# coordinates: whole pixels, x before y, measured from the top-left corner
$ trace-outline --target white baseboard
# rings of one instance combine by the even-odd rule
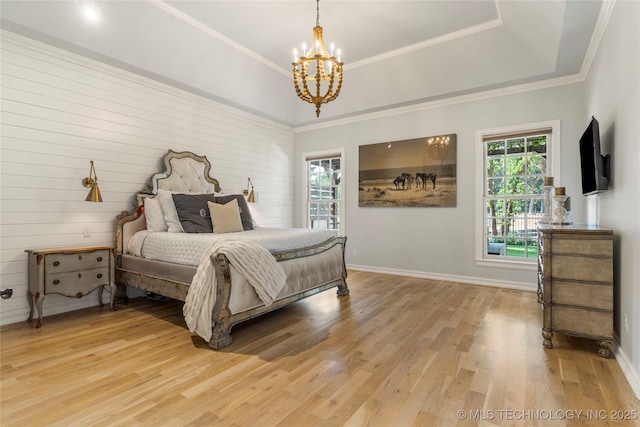
[[[0,319],[0,326],[22,322],[26,322],[29,316],[29,310],[18,310],[20,311],[15,311],[11,313],[4,313]]]
[[[420,278],[453,282],[493,287],[516,290],[535,292],[537,291],[537,285],[534,283],[519,282],[463,276],[435,273],[420,271],[385,268],[348,264],[346,269],[368,272],[393,275]]]
[[[615,358],[637,399],[640,400],[640,375],[634,368],[631,362],[627,356],[624,350],[619,347],[620,346],[615,346]]]

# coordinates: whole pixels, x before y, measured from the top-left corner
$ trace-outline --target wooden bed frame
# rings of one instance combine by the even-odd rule
[[[217,180],[209,176],[211,165],[205,156],[199,156],[189,152],[176,152],[169,150],[163,158],[164,171],[151,176],[147,190],[136,194],[136,208],[130,212],[124,211],[117,217],[115,230],[116,260],[115,278],[118,285],[127,285],[184,302],[191,284],[122,268],[122,257],[127,251],[127,241],[135,232],[146,229],[146,224],[142,209],[144,197],[152,197],[172,179],[173,163],[177,159],[192,159],[187,161],[197,162],[202,170],[202,176],[195,177],[211,186],[216,193],[221,191]],[[314,284],[314,286],[298,293],[276,300],[269,306],[260,306],[233,314],[228,306],[233,286],[229,260],[222,253],[211,257],[211,261],[214,265],[217,283],[217,295],[212,314],[212,336],[208,347],[218,350],[230,345],[232,341],[230,334],[232,326],[238,323],[277,309],[290,303],[337,286],[337,296],[344,296],[350,294],[346,281],[347,273],[344,260],[346,237],[340,236],[315,246],[294,250],[272,253],[278,262],[316,255],[340,245],[342,254],[341,261],[342,276],[328,282]]]

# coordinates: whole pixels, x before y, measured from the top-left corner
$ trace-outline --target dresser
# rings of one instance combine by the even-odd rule
[[[25,250],[28,254],[29,298],[31,309],[28,321],[31,321],[35,306],[38,316],[37,328],[41,327],[43,315],[43,300],[47,294],[58,294],[68,297],[81,298],[97,289],[100,307],[102,304],[102,295],[104,286],[110,286],[110,307],[115,310],[114,300],[116,288],[115,281],[114,246],[96,246],[92,247],[62,248],[37,250]]]
[[[538,229],[538,301],[543,307],[543,323],[542,332],[545,348],[553,348],[552,338],[554,332],[597,340],[599,344],[599,355],[603,357],[611,357],[610,348],[613,342],[613,231],[595,226],[580,225],[558,226],[539,224]]]

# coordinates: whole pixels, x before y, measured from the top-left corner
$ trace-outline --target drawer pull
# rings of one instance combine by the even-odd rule
[[[82,274],[80,273],[78,273],[77,277],[80,278],[82,277]]]
[[[98,257],[97,260],[98,262],[102,262],[103,258],[102,257]]]
[[[82,260],[82,255],[78,255],[78,260]]]
[[[53,284],[56,285],[57,285],[61,282],[60,281],[59,279],[55,279],[54,281],[53,279]]]
[[[96,275],[98,276],[97,277],[98,279],[102,278],[102,274],[100,273]]]
[[[60,261],[55,261],[54,263],[53,261],[53,266],[57,267],[58,266],[60,265]]]

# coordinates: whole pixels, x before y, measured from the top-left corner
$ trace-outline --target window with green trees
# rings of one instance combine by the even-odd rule
[[[538,252],[536,227],[544,212],[543,180],[548,162],[548,145],[551,135],[551,129],[538,129],[538,130],[512,134],[483,137],[485,167],[484,172],[484,190],[485,224],[484,239],[486,248],[485,257],[503,257],[536,260]]]

